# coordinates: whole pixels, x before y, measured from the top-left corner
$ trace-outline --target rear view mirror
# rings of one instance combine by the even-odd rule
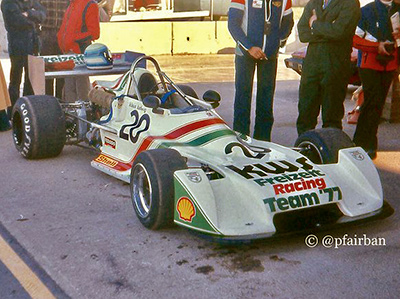
[[[160,98],[154,95],[148,95],[143,99],[143,103],[145,107],[150,108],[152,108],[153,113],[162,114],[163,114],[163,109],[160,109],[161,103],[161,102]]]
[[[207,90],[203,95],[203,100],[211,105],[214,109],[218,107],[220,104],[221,97],[219,93],[213,90]]]
[[[161,101],[160,98],[154,95],[148,95],[143,99],[143,103],[146,107],[155,109],[159,107],[161,105]]]

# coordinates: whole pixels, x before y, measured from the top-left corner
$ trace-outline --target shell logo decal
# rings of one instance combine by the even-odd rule
[[[178,200],[177,205],[177,210],[179,214],[179,218],[183,220],[188,222],[192,222],[192,220],[195,216],[196,215],[196,211],[194,205],[190,199],[186,197],[182,197]]]

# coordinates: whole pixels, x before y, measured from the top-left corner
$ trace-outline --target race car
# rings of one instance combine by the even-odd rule
[[[244,240],[276,236],[294,231],[325,228],[331,226],[389,216],[394,211],[383,199],[381,182],[375,166],[361,147],[355,147],[347,135],[340,130],[331,128],[307,131],[297,139],[293,149],[270,142],[259,141],[233,131],[215,111],[221,96],[215,91],[206,91],[201,100],[191,87],[174,83],[161,69],[157,61],[153,57],[145,56],[137,59],[128,72],[115,81],[96,81],[90,95],[90,102],[63,103],[51,96],[28,96],[20,98],[13,109],[13,135],[16,148],[27,159],[53,157],[60,154],[65,144],[87,143],[99,150],[99,154],[90,164],[97,169],[130,184],[131,197],[135,213],[142,224],[149,229],[161,229],[174,223],[212,237],[223,239]],[[137,66],[144,61],[151,63],[155,71]]]
[[[294,51],[291,55],[291,57],[287,58],[284,59],[285,65],[288,68],[292,69],[297,73],[298,73],[300,76],[302,72],[303,62],[307,52],[307,46],[306,46]],[[361,81],[358,70],[357,64],[358,50],[354,48],[352,49],[351,58],[351,76],[350,76],[348,84],[354,85],[358,86],[361,85]]]

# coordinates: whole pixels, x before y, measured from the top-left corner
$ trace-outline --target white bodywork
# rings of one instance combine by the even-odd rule
[[[365,218],[379,212],[383,204],[383,197],[381,183],[376,169],[366,153],[359,147],[340,150],[338,164],[315,165],[297,151],[272,143],[239,138],[206,102],[191,98],[192,103],[203,108],[198,111],[180,112],[175,109],[153,109],[145,106],[133,87],[138,78],[133,79],[132,71],[114,82],[99,82],[97,88],[101,87],[118,95],[129,95],[113,101],[110,114],[102,118],[102,124],[106,129],[101,129],[102,146],[100,155],[92,161],[92,166],[126,182],[130,182],[130,175],[132,163],[140,152],[157,148],[173,148],[187,159],[188,169],[175,171],[175,223],[203,232],[226,237],[268,236],[275,234],[276,228],[273,220],[275,215],[331,204],[337,206],[343,215],[336,222],[345,222],[360,218]],[[205,168],[211,169],[215,176],[205,174]]]

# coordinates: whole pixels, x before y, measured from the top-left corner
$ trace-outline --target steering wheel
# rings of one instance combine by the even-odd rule
[[[148,93],[150,96],[150,94],[153,95],[157,95],[157,91],[161,88],[158,86],[162,86],[163,92],[167,93],[168,91],[169,90],[165,90],[165,89],[162,82],[157,82],[150,90]],[[165,85],[167,85],[167,87],[172,87],[172,85],[170,83],[166,82],[165,81]]]
[[[166,82],[165,83],[165,84],[169,90],[165,90],[164,86],[163,86],[162,82],[159,82],[155,84],[146,95],[153,95],[160,96],[157,92],[160,88],[160,86],[162,86],[163,94],[161,98],[161,103],[163,107],[167,108],[171,108],[173,107],[172,102],[170,96],[176,92],[177,92],[170,83]]]

